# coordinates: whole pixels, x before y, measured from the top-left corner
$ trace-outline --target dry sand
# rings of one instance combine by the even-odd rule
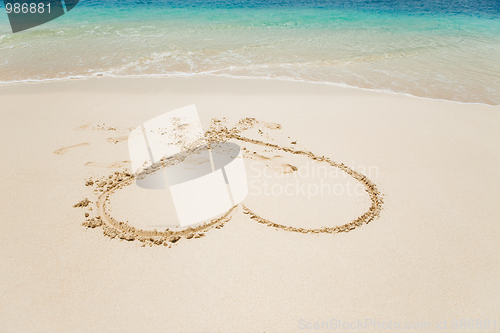
[[[331,331],[340,324],[352,327],[347,331],[402,331],[407,324],[422,331],[456,331],[454,320],[490,321],[490,332],[500,331],[500,269],[498,209],[500,176],[500,108],[421,99],[412,97],[316,84],[267,80],[202,77],[159,79],[99,79],[4,86],[0,87],[2,187],[0,205],[1,219],[0,332],[264,332]],[[245,150],[249,179],[261,184],[266,179],[283,188],[288,178],[264,178],[264,170],[295,176],[306,166],[327,164],[328,172],[339,172],[333,182],[345,189],[351,184],[362,184],[362,193],[312,196],[250,194],[244,203],[208,225],[180,230],[150,227],[167,223],[174,210],[158,192],[142,191],[133,184],[129,169],[126,137],[132,128],[159,114],[195,103],[208,135],[240,144]],[[255,167],[261,171],[260,177],[251,175]]]

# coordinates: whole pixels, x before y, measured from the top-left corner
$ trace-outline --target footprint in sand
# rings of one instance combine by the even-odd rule
[[[95,123],[89,122],[74,128],[74,131],[92,130],[103,131],[116,131],[124,133],[129,132],[134,129],[132,128],[127,128],[123,127],[123,128],[111,126],[109,126],[104,123]]]
[[[297,171],[297,167],[293,165],[283,162],[284,156],[278,155],[271,157],[271,158],[256,154],[248,154],[245,156],[258,161],[263,162],[268,167],[277,173],[289,174]]]
[[[120,142],[125,141],[128,139],[128,136],[122,136],[118,137],[115,137],[109,138],[108,137],[107,142],[116,144]]]
[[[116,168],[129,167],[130,165],[130,161],[118,161],[109,163],[93,162],[88,162],[84,165],[88,167],[107,168]]]
[[[259,126],[267,128],[272,130],[276,130],[281,129],[281,125],[276,123],[267,122],[259,120],[256,121],[256,122]]]
[[[80,131],[88,129],[92,124],[93,123],[89,122],[85,124],[77,127],[73,130],[77,131]]]
[[[68,150],[72,149],[73,148],[84,146],[90,145],[90,143],[82,143],[80,144],[79,144],[67,147],[61,148],[55,151],[54,150],[54,154],[62,155],[68,152]]]

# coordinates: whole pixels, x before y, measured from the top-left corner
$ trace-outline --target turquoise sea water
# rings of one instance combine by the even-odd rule
[[[500,1],[439,1],[435,0],[377,1],[362,0],[356,1],[208,1],[105,1],[83,0],[71,12],[51,22],[23,32],[12,34],[4,8],[0,8],[0,82],[32,80],[63,79],[68,77],[150,75],[158,76],[215,74],[244,77],[264,77],[340,84],[370,89],[387,90],[424,97],[496,105],[500,105]]]

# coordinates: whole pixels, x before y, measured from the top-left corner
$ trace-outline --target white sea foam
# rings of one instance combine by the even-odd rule
[[[59,26],[30,31],[24,34],[4,35],[0,38],[0,83],[36,82],[90,77],[98,75],[120,77],[218,75],[236,77],[253,77],[323,83],[394,92],[429,98],[495,105],[500,105],[500,25],[484,21],[468,21],[456,29],[441,28],[444,24],[439,20],[411,18],[408,22],[398,18],[391,23],[389,18],[373,23],[373,18],[340,24],[335,22],[327,26],[312,24],[308,26],[284,24],[292,22],[292,18],[283,19],[282,24],[270,24],[263,18],[248,19],[244,24],[229,20],[199,20],[178,14],[170,20],[99,22],[93,22],[91,17],[77,24]],[[456,24],[452,19],[447,24]]]

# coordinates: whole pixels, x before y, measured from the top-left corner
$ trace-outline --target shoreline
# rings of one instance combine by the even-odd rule
[[[398,96],[403,96],[426,100],[448,102],[466,105],[474,105],[496,107],[500,108],[500,104],[492,104],[476,102],[464,102],[439,98],[435,98],[415,95],[408,93],[398,92],[388,89],[376,89],[353,86],[347,84],[324,81],[311,81],[300,79],[273,77],[241,76],[236,76],[228,74],[215,74],[211,72],[202,72],[204,73],[181,74],[166,74],[168,75],[158,74],[130,75],[119,75],[105,74],[97,75],[95,74],[87,76],[74,76],[63,78],[42,79],[38,80],[33,79],[16,81],[0,81],[0,87],[30,84],[43,84],[57,82],[69,82],[77,80],[108,79],[165,79],[186,78],[209,77],[216,77],[232,79],[247,80],[264,80],[292,82],[331,86],[339,88],[352,89],[363,91],[379,93]]]

